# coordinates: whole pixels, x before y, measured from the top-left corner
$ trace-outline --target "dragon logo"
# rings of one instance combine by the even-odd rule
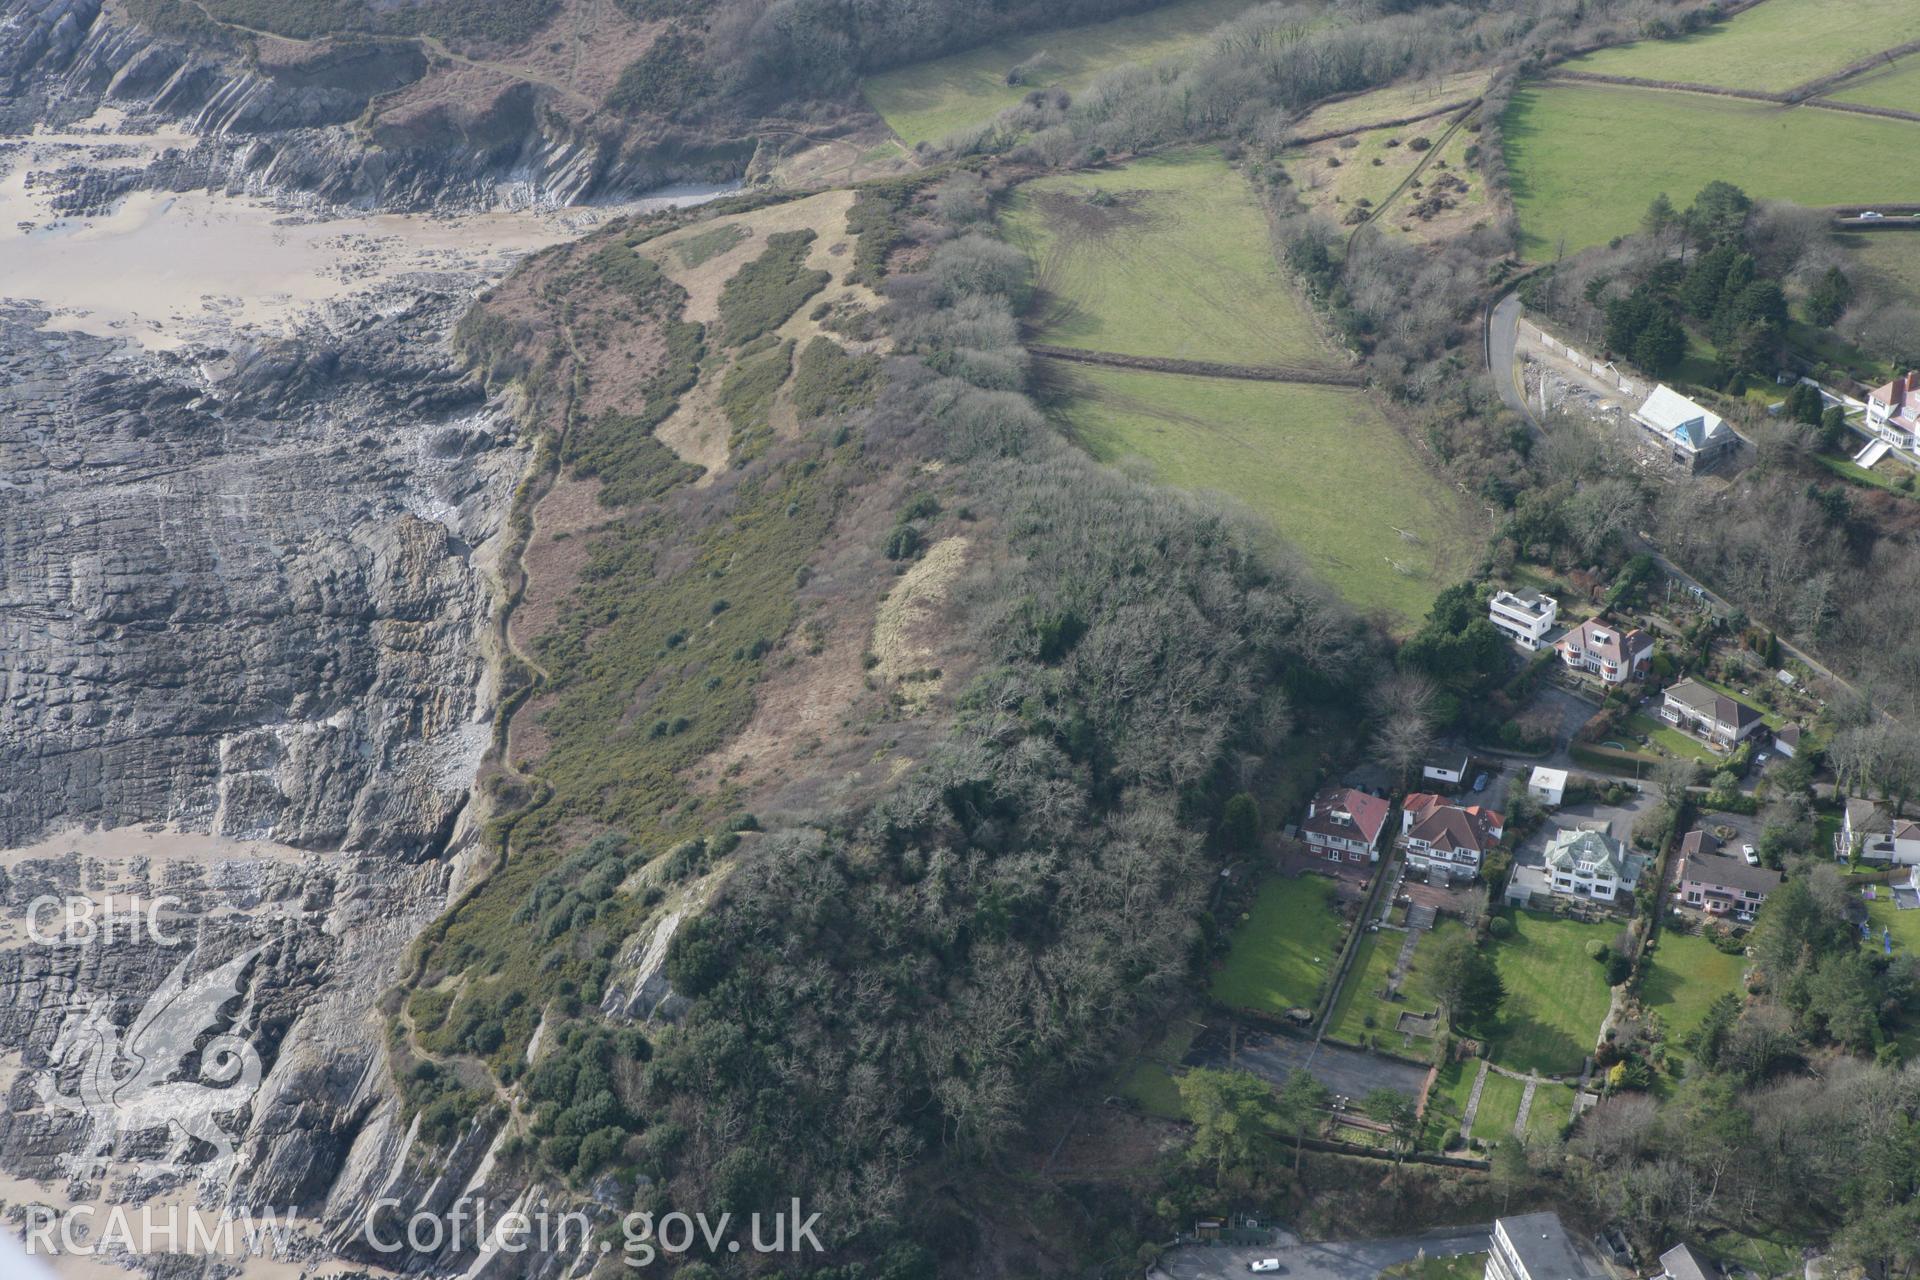
[[[187,975],[191,954],[172,970],[124,1032],[111,1021],[107,999],[79,1000],[64,1022],[48,1056],[52,1069],[37,1072],[33,1086],[41,1101],[52,1108],[88,1118],[87,1136],[66,1159],[73,1176],[89,1177],[119,1157],[122,1140],[165,1128],[171,1141],[164,1160],[134,1162],[142,1180],[180,1171],[194,1140],[207,1144],[216,1153],[202,1176],[220,1186],[228,1180],[234,1159],[233,1141],[217,1117],[235,1115],[251,1101],[263,1079],[260,1055],[244,1037],[230,1033],[215,1035],[201,1044],[200,1037],[220,1022],[221,1010],[240,994],[242,976],[268,944],[262,943],[189,982]],[[59,1092],[57,1071],[78,1072],[76,1093]],[[198,1058],[198,1079],[174,1079],[189,1057]]]

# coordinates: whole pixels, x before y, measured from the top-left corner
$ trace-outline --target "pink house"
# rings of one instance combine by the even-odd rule
[[[1622,629],[1599,619],[1590,619],[1567,633],[1554,646],[1566,666],[1594,674],[1606,683],[1615,684],[1644,677],[1648,669],[1654,646],[1652,638],[1639,629]]]
[[[1899,447],[1913,449],[1920,434],[1920,371],[1909,371],[1870,392],[1867,403],[1866,425],[1871,433]]]
[[[1378,842],[1388,816],[1389,806],[1387,801],[1354,788],[1333,786],[1324,789],[1311,800],[1306,819],[1300,826],[1301,838],[1315,855],[1330,861],[1377,862],[1379,858]]]
[[[1675,872],[1676,895],[1687,906],[1714,916],[1731,916],[1742,922],[1751,922],[1770,892],[1784,882],[1781,872],[1749,864],[1743,856],[1730,856],[1719,852],[1720,842],[1709,832],[1695,829],[1682,840],[1680,860]]]

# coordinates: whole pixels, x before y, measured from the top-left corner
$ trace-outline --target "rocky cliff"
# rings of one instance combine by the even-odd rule
[[[309,193],[331,202],[387,210],[531,203],[557,205],[636,194],[675,180],[729,180],[745,171],[756,146],[668,127],[641,130],[602,111],[596,98],[506,61],[467,58],[432,40],[356,37],[291,40],[210,24],[191,34],[156,35],[104,9],[99,0],[0,0],[0,136],[82,120],[108,105],[139,119],[177,121],[196,139],[150,172],[159,186]]]
[[[489,400],[453,356],[446,337],[476,282],[456,273],[336,304],[288,337],[255,345],[152,352],[80,333],[45,331],[46,312],[15,305],[0,314],[0,849],[0,963],[0,1051],[12,1074],[0,1131],[0,1170],[39,1188],[14,1204],[151,1203],[194,1181],[203,1202],[298,1209],[307,1218],[306,1249],[350,1245],[379,1194],[443,1203],[464,1189],[495,1137],[484,1122],[438,1145],[446,1160],[423,1170],[387,1065],[379,996],[399,978],[406,947],[459,890],[475,828],[468,792],[491,735],[489,547],[525,459],[510,412]],[[124,1102],[89,1106],[85,1080],[103,1053],[127,1055],[176,964],[200,976],[254,946],[237,995],[187,1034],[222,1028],[259,1054],[259,1083],[245,1111],[219,1119],[236,1159],[188,1142],[179,1169],[157,1178],[126,1173],[126,1161],[161,1162],[180,1135],[124,1122]],[[70,900],[151,902],[163,896],[174,925],[164,941],[137,929],[47,941],[39,936]],[[116,1133],[111,1175],[75,1164]],[[101,1045],[87,1048],[82,1035],[92,1011],[104,1010]]]

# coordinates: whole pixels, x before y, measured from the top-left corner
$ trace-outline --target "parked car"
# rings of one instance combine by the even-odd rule
[[[1280,1272],[1281,1265],[1277,1258],[1267,1258],[1249,1262],[1248,1266],[1249,1272],[1262,1273]]]
[[[1489,781],[1488,774],[1483,772],[1477,775],[1473,781],[1472,788],[1473,792],[1480,792],[1484,791]]]
[[[1863,211],[1857,216],[1863,220],[1880,220],[1884,218],[1883,214],[1878,211]]]
[[[1742,847],[1742,854],[1748,864],[1756,867],[1760,865],[1760,859],[1754,845],[1745,843]]]

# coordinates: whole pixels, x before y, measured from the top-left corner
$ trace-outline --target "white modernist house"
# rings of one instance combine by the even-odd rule
[[[1489,618],[1494,626],[1523,648],[1532,651],[1540,648],[1545,636],[1553,627],[1557,618],[1558,602],[1554,598],[1532,590],[1517,593],[1501,590],[1494,595],[1489,604]]]
[[[1629,852],[1623,844],[1602,830],[1577,829],[1558,832],[1546,847],[1545,864],[1552,892],[1562,896],[1612,902],[1623,893],[1631,895],[1647,862],[1644,856]]]
[[[1528,785],[1529,794],[1545,806],[1558,806],[1562,803],[1569,773],[1565,770],[1536,767],[1532,772]]]
[[[1693,470],[1707,465],[1737,444],[1738,438],[1720,417],[1664,385],[1659,385],[1633,416],[1635,423],[1668,450],[1673,461]]]

